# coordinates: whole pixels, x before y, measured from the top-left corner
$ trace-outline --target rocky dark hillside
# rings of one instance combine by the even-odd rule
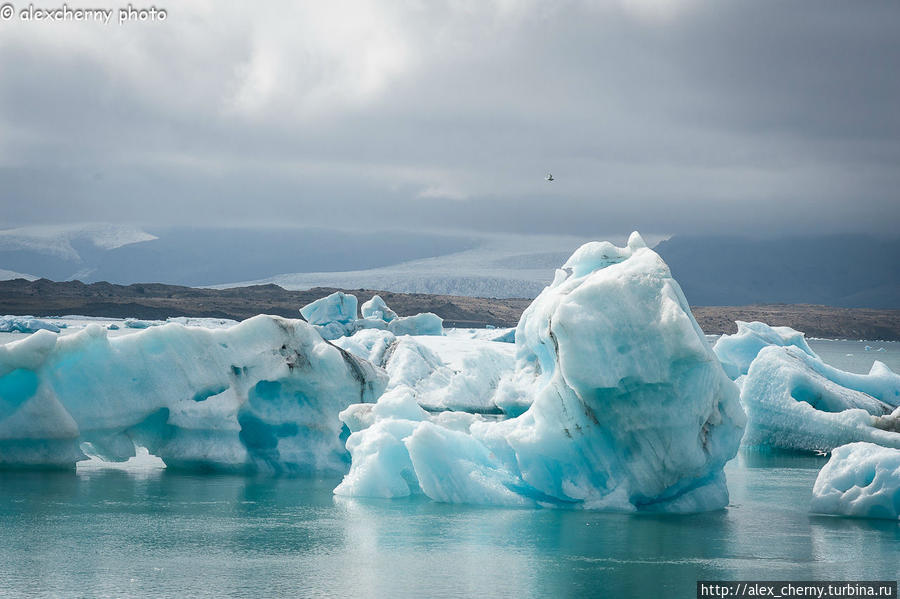
[[[11,281],[0,281],[0,314],[49,316],[71,314],[95,316],[159,319],[171,316],[188,316],[242,319],[261,313],[299,318],[299,307],[339,289],[318,288],[302,291],[290,291],[273,284],[219,290],[158,284],[137,284],[125,286],[106,283],[55,282],[44,279],[31,282],[18,279]],[[772,325],[785,325],[803,331],[810,337],[900,340],[900,310],[853,309],[801,304],[772,304],[745,306],[697,306],[692,309],[700,326],[709,334],[730,333],[736,331],[735,320],[759,320]],[[361,304],[377,292],[400,316],[432,311],[442,317],[447,327],[515,326],[523,310],[531,303],[531,299],[494,299],[439,295],[398,293],[361,289],[341,289],[357,296]]]
[[[219,290],[159,284],[116,285],[104,282],[85,284],[78,281],[58,282],[41,279],[31,282],[19,279],[10,281],[0,281],[0,314],[78,315],[156,319],[172,316],[186,316],[243,319],[262,313],[299,318],[299,307],[337,291],[352,293],[362,303],[377,293],[401,316],[433,311],[445,320],[445,326],[467,327],[500,326],[515,326],[522,312],[530,303],[530,299],[507,299],[501,300],[441,295],[407,294],[361,289],[316,288],[302,291],[288,291],[276,285],[262,285]]]

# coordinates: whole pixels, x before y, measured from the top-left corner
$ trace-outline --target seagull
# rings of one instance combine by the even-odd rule
[[[545,178],[546,181],[551,182],[555,180],[552,174],[548,172],[548,173]]]

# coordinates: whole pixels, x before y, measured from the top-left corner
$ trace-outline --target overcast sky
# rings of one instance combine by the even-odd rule
[[[636,229],[654,233],[896,231],[900,190],[900,2],[614,0],[589,2],[461,1],[236,3],[169,1],[165,22],[115,24],[0,21],[0,225],[105,221],[150,225],[190,223],[469,229],[580,234]],[[121,6],[69,1],[69,7]]]

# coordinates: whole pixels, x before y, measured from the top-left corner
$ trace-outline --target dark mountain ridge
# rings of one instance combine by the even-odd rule
[[[888,309],[900,309],[900,238],[882,238],[866,235],[830,235],[826,236],[763,239],[752,239],[729,236],[675,236],[657,245],[655,249],[667,263],[692,305],[725,306],[778,303],[793,304],[817,304],[841,307]]]
[[[72,314],[121,318],[163,319],[170,316],[186,316],[243,319],[263,313],[299,318],[299,307],[339,290],[332,288],[316,288],[304,291],[290,291],[273,284],[216,290],[153,283],[147,284],[118,285],[105,282],[86,284],[79,281],[55,282],[45,279],[29,280],[0,281],[0,314],[48,316]],[[692,313],[708,335],[736,332],[735,320],[760,320],[770,324],[790,326],[812,337],[893,340],[900,340],[900,310],[849,309],[812,305],[773,304],[750,306],[695,306]],[[401,316],[432,311],[443,318],[447,327],[515,326],[524,309],[531,303],[530,299],[491,299],[460,296],[398,293],[360,289],[341,291],[352,293],[363,303],[377,292]]]

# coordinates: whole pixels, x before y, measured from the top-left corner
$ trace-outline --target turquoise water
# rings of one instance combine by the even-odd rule
[[[191,596],[500,597],[558,597],[579,596],[694,597],[697,579],[786,579],[790,580],[897,579],[900,562],[900,523],[889,521],[857,520],[808,514],[810,490],[823,458],[742,454],[727,467],[732,504],[724,511],[688,516],[641,516],[568,511],[486,508],[437,504],[422,500],[359,500],[334,497],[330,492],[337,480],[263,479],[222,476],[194,476],[164,472],[136,474],[115,471],[0,473],[0,596],[177,597]]]
[[[810,346],[825,362],[843,370],[860,373],[868,373],[874,361],[878,360],[886,364],[892,371],[900,373],[900,342],[892,341],[861,341],[812,339],[807,341]]]
[[[741,454],[726,467],[732,503],[724,511],[688,516],[641,516],[568,511],[508,509],[436,504],[425,500],[364,500],[333,497],[331,491],[339,480],[278,479],[188,475],[163,471],[0,472],[0,597],[249,597],[272,596],[311,597],[694,597],[697,579],[841,580],[897,579],[900,574],[900,523],[810,515],[808,509],[812,486],[824,457]],[[900,344],[868,343],[886,352],[866,352],[862,342],[811,341],[813,348],[836,367],[865,372],[876,358],[900,372]]]

